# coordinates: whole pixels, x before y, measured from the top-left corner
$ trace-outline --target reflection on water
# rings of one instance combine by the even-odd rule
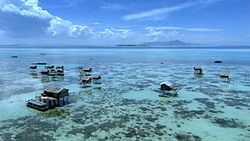
[[[250,137],[250,94],[249,73],[250,67],[246,60],[250,60],[250,57],[245,56],[245,52],[229,51],[225,52],[218,50],[209,52],[202,50],[167,50],[163,49],[151,50],[124,50],[120,51],[116,49],[102,50],[92,50],[88,49],[82,50],[52,49],[46,51],[46,54],[38,55],[44,51],[38,49],[30,50],[6,50],[1,51],[0,72],[0,88],[1,92],[0,99],[0,109],[2,110],[0,120],[0,134],[1,140],[82,140],[198,140],[234,140],[247,141]],[[59,107],[46,112],[38,112],[25,106],[25,100],[33,98],[41,92],[46,87],[52,85],[66,87],[70,90],[69,104],[63,107]],[[39,73],[39,69],[31,72],[28,66],[33,62],[49,62],[55,65],[63,65],[65,68],[64,76],[44,76]],[[89,83],[87,88],[79,85],[79,71],[78,66],[89,66],[93,68],[92,75],[102,75],[102,84]],[[179,96],[164,98],[158,96],[160,92],[160,83],[167,80],[173,82],[177,85]],[[222,72],[230,72],[230,83],[221,82],[218,74]],[[203,70],[203,75],[199,76],[193,74],[193,67],[197,65],[202,66]],[[219,65],[212,63],[214,58],[218,58],[225,62]],[[198,60],[194,57],[188,58],[193,54],[194,56],[198,54],[205,54]],[[14,51],[18,58],[10,58]],[[231,60],[238,63],[234,65]]]

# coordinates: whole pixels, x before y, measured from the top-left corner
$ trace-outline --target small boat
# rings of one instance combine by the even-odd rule
[[[219,60],[215,60],[217,61],[214,61],[214,63],[221,63],[223,62]]]
[[[34,99],[29,99],[31,100],[28,100],[26,104],[28,107],[42,111],[45,111],[49,109],[49,105],[48,104],[38,100]]]
[[[11,58],[18,58],[18,56],[11,56]]]
[[[162,93],[158,95],[161,97],[170,97],[168,96],[176,97],[178,95],[177,90],[176,86],[175,88],[174,86],[171,82],[167,81],[164,82],[163,81],[160,85],[160,88],[162,92]]]

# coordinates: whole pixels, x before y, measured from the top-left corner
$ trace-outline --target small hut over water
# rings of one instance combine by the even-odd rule
[[[56,69],[60,69],[64,70],[64,66],[56,66]]]
[[[90,76],[92,72],[92,68],[82,68],[80,72],[82,74],[87,75],[85,76]]]
[[[57,65],[56,70],[57,75],[62,76],[64,75],[64,66],[58,66]]]
[[[82,84],[82,85],[91,83],[91,78],[87,77],[84,77],[80,79],[80,84]]]
[[[36,65],[32,65],[31,64],[30,69],[33,70],[37,69],[37,66]]]
[[[49,72],[51,72],[47,69],[45,70],[40,71],[41,74],[44,75],[49,75]]]
[[[163,82],[160,84],[161,88],[159,89],[166,91],[170,91],[175,89],[174,85],[170,82],[168,81],[164,81],[166,82]]]
[[[69,89],[63,88],[53,86],[49,86],[51,87],[46,88],[42,94],[40,95],[42,96],[41,99],[45,99],[50,100],[54,102],[55,102],[56,99],[57,101],[57,105],[60,106],[60,99],[62,99],[63,104],[65,103],[64,98],[67,97],[68,99],[69,93]]]
[[[45,69],[53,69],[54,67],[54,65],[49,65],[45,66]]]
[[[172,83],[168,81],[164,81],[166,82],[162,82],[160,85],[160,88],[162,92],[159,96],[161,97],[176,96],[177,96],[177,91],[175,90],[177,90],[173,83]]]
[[[230,73],[220,73],[219,76],[220,76],[220,80],[225,82],[229,82],[230,81],[229,74]]]
[[[101,84],[101,76],[99,75],[95,76],[93,76],[92,79],[93,83],[96,84]]]
[[[200,67],[194,67],[193,70],[194,68],[194,73],[197,75],[202,75],[203,73],[203,69]]]
[[[62,99],[63,106],[65,103],[64,98],[66,97],[68,102],[69,90],[70,89],[62,88],[53,86],[49,86],[51,87],[46,88],[41,95],[42,96],[38,96],[34,99],[31,99],[27,101],[26,105],[29,107],[42,111],[45,111],[49,109],[50,108],[57,107],[55,106],[60,106],[60,100]]]

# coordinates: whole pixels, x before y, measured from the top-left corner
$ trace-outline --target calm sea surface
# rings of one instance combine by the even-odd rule
[[[153,140],[210,141],[214,140],[223,141],[249,141],[250,137],[250,49],[166,49],[162,48],[150,49],[136,49],[94,48],[62,49],[56,48],[52,49],[46,48],[0,48],[0,140],[6,141],[11,140],[26,141],[37,140],[80,140]],[[25,101],[39,95],[47,86],[58,86],[68,88],[70,92],[69,101],[67,105],[55,108],[45,112],[40,112],[27,107]],[[39,66],[37,71],[31,72],[28,67],[34,62],[45,62],[55,65],[63,65],[65,69],[65,76],[57,77],[45,77],[38,72],[43,70],[45,66]],[[92,75],[102,75],[102,84],[92,84],[87,87],[79,87],[79,66],[91,67],[93,70]],[[167,80],[173,82],[178,88],[178,97],[161,98],[159,89],[160,83]],[[229,72],[231,80],[229,83],[221,82],[218,74],[222,72]],[[201,66],[204,70],[204,74],[201,78],[194,76],[193,66]],[[214,60],[222,60],[222,64],[214,64]],[[10,56],[19,56],[14,59]]]

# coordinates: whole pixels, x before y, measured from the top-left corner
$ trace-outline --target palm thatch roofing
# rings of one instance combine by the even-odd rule
[[[57,87],[55,86],[50,86],[45,89],[43,94],[41,95],[43,96],[47,96],[51,97],[58,98],[64,97],[69,95],[68,90],[69,92],[69,89]]]
[[[92,68],[82,68],[82,71],[85,72],[92,72]]]
[[[202,68],[198,66],[197,66],[192,69],[196,70],[202,70]]]
[[[66,88],[62,88],[54,86],[50,86],[48,87],[43,91],[45,91],[51,93],[59,93],[65,89]]]
[[[101,79],[101,76],[99,75],[95,76],[92,77],[93,80],[97,80]]]
[[[175,89],[174,84],[168,81],[167,81],[160,83],[161,89],[162,90],[169,90],[167,91],[174,90]]]
[[[220,73],[220,77],[223,78],[228,78],[229,77],[229,73]]]

